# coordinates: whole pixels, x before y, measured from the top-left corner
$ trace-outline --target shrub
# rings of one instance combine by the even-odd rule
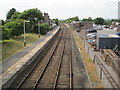
[[[11,38],[13,38],[19,36],[23,34],[23,24],[24,20],[18,19],[12,21],[10,22],[6,22],[8,23],[4,24],[4,29],[9,31],[10,33]],[[28,27],[27,26],[27,28],[28,28]],[[27,30],[26,29],[26,31],[27,31]]]
[[[44,34],[46,34],[48,30],[47,29],[47,25],[45,24],[41,24],[40,27],[40,34],[46,35]]]
[[[10,34],[9,30],[5,30],[3,26],[2,28],[2,40],[9,40],[10,38]]]

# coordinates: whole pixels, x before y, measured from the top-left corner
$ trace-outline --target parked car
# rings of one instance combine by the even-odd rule
[[[97,33],[89,33],[91,34],[87,34],[87,37],[90,39],[96,39]]]
[[[96,35],[91,35],[87,38],[92,39],[96,39]]]
[[[113,29],[113,27],[109,27],[109,29]]]
[[[110,27],[106,25],[105,28],[109,28]]]
[[[92,29],[87,29],[87,32],[90,33],[96,32],[97,34],[97,29],[96,31],[93,27]]]
[[[94,26],[94,29],[97,30],[102,30],[103,28],[103,27],[99,25],[100,26]]]

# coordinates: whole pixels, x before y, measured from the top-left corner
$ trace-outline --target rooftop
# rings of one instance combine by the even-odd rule
[[[98,37],[103,38],[119,38],[120,40],[120,36],[116,35],[109,35],[105,34],[102,34],[98,35]]]

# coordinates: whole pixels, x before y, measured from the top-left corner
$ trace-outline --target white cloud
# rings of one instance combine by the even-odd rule
[[[1,12],[0,18],[1,18],[5,19],[6,15],[7,12],[12,8],[17,8],[15,9],[21,12],[27,9],[32,8],[37,8],[41,10],[43,12],[48,12],[51,17],[54,18],[65,18],[79,15],[80,17],[81,18],[90,16],[93,17],[101,16],[107,18],[117,18],[117,2],[120,0],[0,0],[1,5],[0,6],[0,14]]]

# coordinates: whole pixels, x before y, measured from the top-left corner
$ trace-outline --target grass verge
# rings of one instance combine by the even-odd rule
[[[2,43],[2,61],[4,61],[9,57],[20,51],[22,51],[25,47],[23,45],[23,37],[24,39],[23,35],[21,36],[20,36],[14,39],[6,40],[5,40],[1,42],[0,43]],[[37,34],[31,34],[33,33],[29,34],[26,34],[26,38],[27,46],[28,46],[32,43],[39,39]]]
[[[73,28],[71,26],[70,29],[72,32],[72,33],[74,36],[78,44],[79,49],[80,47],[82,57],[85,63],[86,68],[89,76],[92,83],[93,88],[103,88],[102,82],[101,82],[97,73],[96,72],[96,68],[94,62],[92,62],[91,58],[89,56],[86,52],[85,48],[83,47],[82,43],[79,38],[76,34]]]

